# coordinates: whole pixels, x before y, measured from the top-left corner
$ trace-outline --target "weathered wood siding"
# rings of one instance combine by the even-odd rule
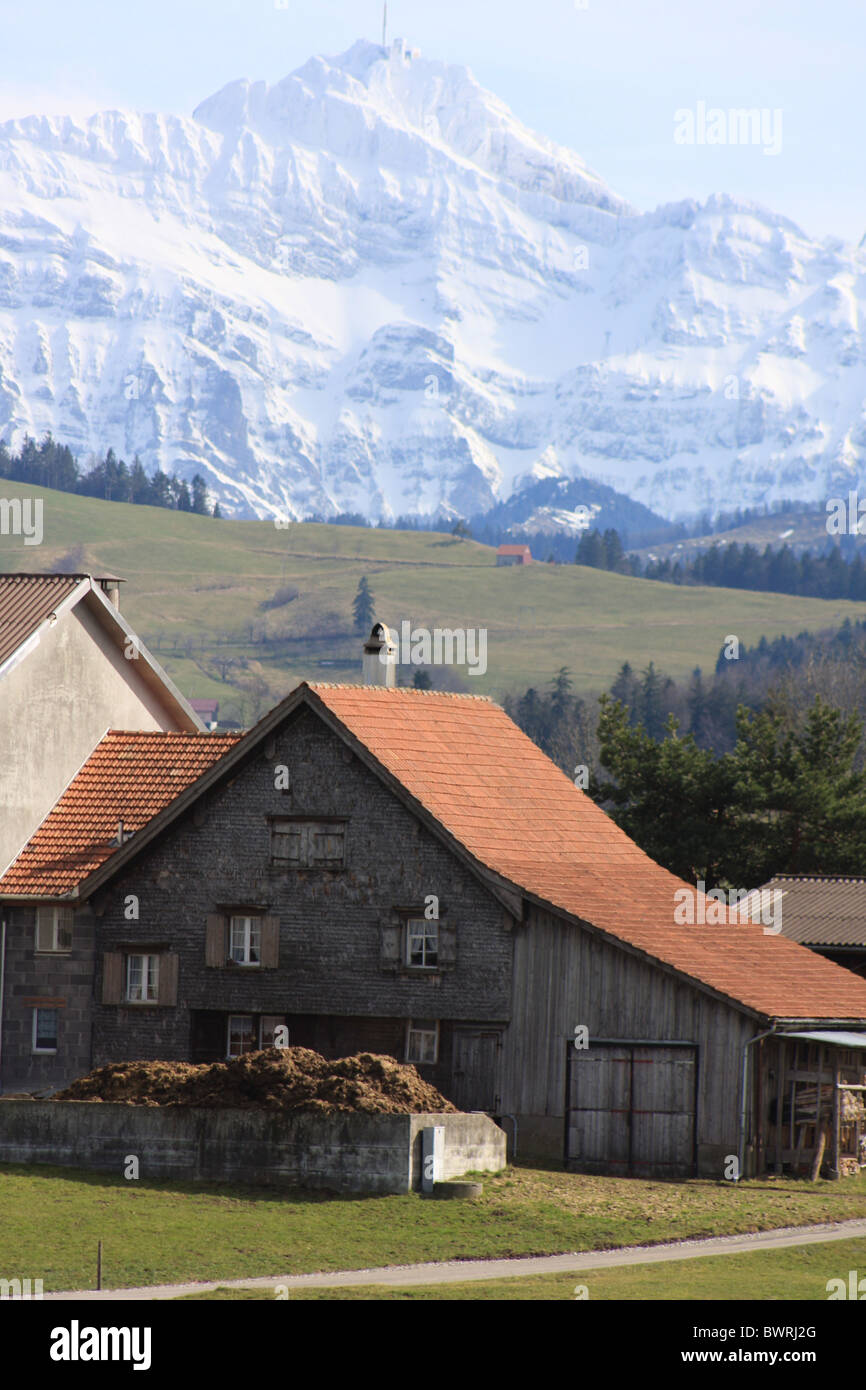
[[[585,1025],[591,1039],[678,1040],[694,1043],[698,1049],[697,1141],[699,1172],[722,1177],[725,1157],[737,1153],[743,1045],[760,1030],[760,1021],[587,930],[530,906],[524,923],[515,927],[512,1021],[505,1038],[502,1081],[503,1111],[518,1116],[524,1151],[563,1149],[566,1053],[576,1025]]]

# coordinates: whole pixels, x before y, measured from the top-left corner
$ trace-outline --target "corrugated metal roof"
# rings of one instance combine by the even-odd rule
[[[89,577],[81,574],[0,574],[0,667],[14,654],[76,587]]]
[[[811,1041],[846,1048],[866,1048],[866,1033],[857,1033],[846,1031],[797,1031],[795,1032],[785,1032],[779,1036]]]
[[[866,946],[866,878],[850,876],[810,876],[778,875],[762,887],[781,893],[781,912],[782,934],[790,939],[811,946]]]

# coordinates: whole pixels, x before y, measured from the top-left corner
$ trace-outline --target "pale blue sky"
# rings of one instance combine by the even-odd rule
[[[724,191],[759,201],[799,222],[810,234],[859,241],[866,231],[866,2],[860,0],[728,0],[718,6],[695,0],[389,0],[389,33],[403,36],[428,56],[466,64],[529,125],[574,148],[615,190],[645,209],[680,198]],[[315,53],[339,53],[359,37],[380,38],[382,0],[35,0],[0,0],[0,118],[40,111],[125,106],[190,113],[198,102],[237,76],[276,81]],[[782,151],[775,156],[751,146],[675,145],[674,112],[701,102],[712,108],[757,107],[782,110]]]

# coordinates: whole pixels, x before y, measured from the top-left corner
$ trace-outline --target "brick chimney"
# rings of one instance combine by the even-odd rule
[[[364,686],[380,686],[392,688],[396,685],[396,667],[398,656],[398,648],[388,627],[381,623],[376,623],[368,640],[364,643],[362,673]]]

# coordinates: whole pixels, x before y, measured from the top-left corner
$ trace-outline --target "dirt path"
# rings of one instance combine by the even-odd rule
[[[173,1299],[187,1294],[211,1292],[219,1288],[286,1288],[290,1298],[293,1288],[382,1285],[397,1286],[461,1283],[531,1275],[575,1273],[618,1266],[637,1265],[827,1242],[866,1236],[866,1219],[803,1227],[785,1228],[761,1233],[674,1242],[653,1246],[640,1246],[538,1257],[440,1262],[324,1273],[221,1280],[102,1291],[77,1291],[46,1294],[43,1301],[83,1300],[92,1301],[143,1301]]]

